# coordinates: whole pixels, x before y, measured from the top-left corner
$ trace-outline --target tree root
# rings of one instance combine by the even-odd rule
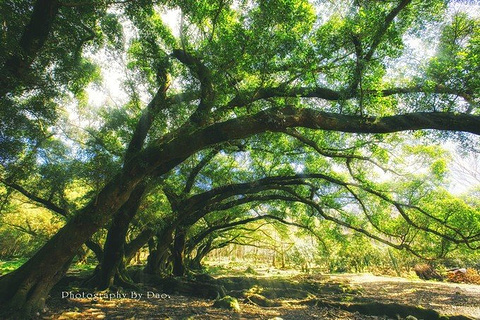
[[[244,303],[250,303],[263,307],[278,307],[282,305],[281,303],[267,298],[259,294],[250,294],[248,295],[247,295],[244,301]]]
[[[367,302],[363,303],[346,303],[330,301],[322,299],[308,299],[297,302],[297,304],[321,307],[336,308],[351,312],[358,312],[365,315],[380,316],[386,316],[395,318],[400,317],[405,318],[409,316],[413,316],[420,319],[445,320],[475,320],[472,318],[461,315],[443,315],[434,310],[413,306],[394,303]]]

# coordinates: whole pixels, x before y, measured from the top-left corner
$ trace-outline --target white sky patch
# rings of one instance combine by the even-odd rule
[[[100,86],[92,85],[87,89],[89,106],[100,107],[106,105],[122,105],[130,98],[124,89],[124,84],[127,78],[126,75],[126,64],[123,59],[115,60],[107,58],[103,53],[99,56],[95,56],[94,58],[101,67],[102,83]]]
[[[107,105],[115,105],[120,106],[128,102],[129,96],[125,89],[125,82],[128,80],[127,59],[126,55],[120,56],[117,54],[114,56],[105,50],[100,50],[98,53],[90,55],[90,58],[94,60],[101,68],[102,81],[101,85],[91,85],[87,88],[88,102],[92,107],[99,107]],[[166,10],[161,13],[161,17],[163,21],[171,30],[174,36],[178,38],[180,34],[181,9],[174,9],[172,10]],[[134,29],[130,22],[121,18],[124,30],[125,38],[125,52],[128,48],[128,45],[135,35]],[[144,94],[140,93],[141,98],[146,104],[149,97]]]
[[[453,194],[458,195],[463,194],[476,188],[480,188],[480,154],[473,153],[463,156],[460,155],[458,151],[459,146],[453,143],[447,143],[444,147],[452,152],[453,159],[451,164],[450,179],[451,182],[448,190]]]
[[[404,43],[408,46],[407,47],[411,49],[414,56],[425,58],[429,58],[434,56],[435,54],[435,48],[430,45],[432,44],[426,43],[422,39],[418,38],[406,38]]]
[[[181,26],[181,10],[179,9],[175,9],[171,10],[167,10],[161,13],[161,17],[165,25],[169,26],[172,31],[173,35],[177,38],[181,37],[180,36]]]
[[[449,7],[449,11],[454,13],[455,12],[464,12],[471,18],[480,18],[480,1],[478,0],[454,0],[450,3]]]

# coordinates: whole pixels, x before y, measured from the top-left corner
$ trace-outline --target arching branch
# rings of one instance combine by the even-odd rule
[[[215,148],[214,149],[204,156],[200,162],[193,168],[188,177],[183,192],[185,194],[191,193],[190,192],[194,184],[196,178],[202,169],[218,154],[219,150],[219,149]]]
[[[300,134],[297,130],[292,129],[290,130],[285,130],[285,133],[295,138],[299,141],[309,146],[313,149],[319,154],[326,157],[333,158],[343,158],[349,160],[355,159],[369,162],[381,169],[385,172],[389,171],[395,173],[394,171],[383,166],[372,159],[370,157],[360,156],[353,153],[335,152],[318,147],[320,146],[316,142]]]
[[[16,190],[29,199],[58,214],[59,214],[64,217],[67,217],[68,213],[69,212],[65,209],[60,207],[47,199],[42,198],[25,189],[25,188],[16,183],[10,181],[4,180],[0,180],[2,183],[11,188]]]
[[[181,49],[174,49],[171,55],[176,58],[188,68],[191,72],[200,82],[200,87],[201,91],[200,96],[200,102],[198,107],[191,117],[192,122],[199,124],[204,121],[204,119],[213,106],[215,96],[213,87],[212,76],[210,71],[201,60],[185,50]]]

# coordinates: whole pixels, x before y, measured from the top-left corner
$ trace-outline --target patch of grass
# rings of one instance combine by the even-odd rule
[[[14,259],[6,261],[0,261],[0,275],[3,275],[11,272],[17,269],[29,259],[27,258],[17,258],[19,259]],[[72,264],[69,269],[70,274],[71,273],[78,274],[90,273],[96,268],[96,264]]]
[[[204,269],[205,273],[210,274],[220,275],[224,274],[228,274],[228,271],[230,271],[222,266],[208,265],[203,267],[205,268]]]
[[[97,265],[95,264],[72,264],[69,269],[70,270],[74,272],[91,271],[95,269]]]
[[[87,278],[91,276],[97,266],[96,264],[91,264],[87,263],[87,264],[71,264],[67,272],[67,275],[72,276],[74,276],[82,278]]]
[[[17,258],[19,259],[15,259],[7,261],[0,261],[0,275],[3,275],[11,272],[17,269],[24,263],[29,259],[25,258]]]

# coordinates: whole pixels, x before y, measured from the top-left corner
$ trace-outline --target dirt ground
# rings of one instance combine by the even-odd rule
[[[239,312],[213,307],[213,299],[197,298],[174,292],[167,294],[159,291],[154,287],[147,286],[138,291],[127,291],[95,293],[72,288],[67,291],[55,290],[48,301],[46,313],[39,315],[39,319],[209,319],[274,319],[292,320],[315,319],[367,319],[399,319],[400,317],[386,316],[379,314],[371,315],[350,310],[342,306],[358,303],[398,304],[432,309],[446,315],[463,315],[473,319],[480,319],[480,286],[476,285],[444,283],[391,277],[375,276],[368,274],[338,274],[336,275],[313,275],[281,276],[265,278],[260,275],[224,276],[217,279],[226,289],[228,294],[237,297],[241,308]],[[272,307],[263,307],[247,301],[242,297],[251,292],[260,294],[280,305]]]
[[[332,281],[348,281],[352,287],[357,287],[361,290],[363,298],[386,302],[393,302],[411,305],[415,305],[438,311],[443,314],[460,314],[469,316],[475,319],[480,319],[480,285],[439,282],[418,280],[412,280],[396,277],[389,277],[375,276],[368,274],[345,274],[330,277]]]

